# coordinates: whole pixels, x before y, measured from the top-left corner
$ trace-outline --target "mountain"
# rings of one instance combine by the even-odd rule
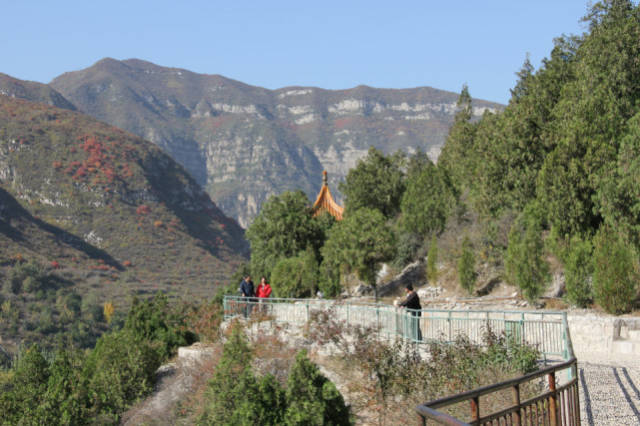
[[[225,216],[186,171],[159,148],[141,138],[76,112],[0,95],[0,249],[1,267],[10,267],[22,260],[33,260],[62,269],[87,292],[92,288],[106,297],[123,297],[130,294],[161,289],[172,292],[211,296],[215,283],[228,277],[246,257],[248,250],[243,231],[234,220]]]
[[[59,93],[48,85],[40,83],[20,80],[0,72],[0,95],[5,95],[14,98],[26,99],[30,101],[43,103],[61,108],[72,110],[76,110],[76,107]]]
[[[54,79],[50,85],[87,114],[143,137],[159,146],[185,167],[225,213],[235,218],[246,227],[257,213],[260,206],[270,195],[290,189],[302,189],[312,198],[320,188],[322,170],[327,169],[334,188],[372,145],[387,153],[403,150],[410,153],[420,148],[436,159],[456,110],[457,94],[426,87],[410,89],[379,89],[363,86],[345,90],[328,90],[312,87],[290,87],[274,90],[249,85],[220,76],[199,74],[181,69],[163,67],[137,59],[120,61],[107,58],[84,70],[66,73]],[[479,116],[487,109],[500,109],[500,104],[474,100],[474,115]]]

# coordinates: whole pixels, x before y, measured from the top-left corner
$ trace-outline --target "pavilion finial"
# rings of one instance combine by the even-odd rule
[[[323,173],[323,184],[324,186],[328,185],[328,175],[326,170],[324,170]]]

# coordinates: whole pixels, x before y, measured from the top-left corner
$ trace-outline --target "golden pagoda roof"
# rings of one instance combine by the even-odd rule
[[[334,217],[339,222],[342,218],[344,208],[336,203],[332,196],[328,186],[327,172],[323,170],[323,184],[314,203],[312,208],[313,212],[313,218],[324,212],[328,213]]]

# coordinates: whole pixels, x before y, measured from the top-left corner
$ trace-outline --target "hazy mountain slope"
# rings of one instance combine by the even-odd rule
[[[140,138],[81,114],[36,103],[0,96],[0,225],[2,258],[12,258],[18,249],[25,253],[35,253],[46,260],[59,262],[62,267],[74,265],[80,268],[110,271],[109,279],[101,283],[101,290],[119,293],[147,288],[168,288],[176,291],[211,292],[215,282],[228,276],[245,256],[247,249],[242,230],[235,221],[225,216],[185,170],[154,145]],[[110,288],[104,282],[119,282],[121,272],[129,279],[128,288]]]
[[[49,86],[45,84],[35,82],[19,80],[8,75],[0,73],[0,95],[4,95],[15,98],[25,99],[31,101],[44,103],[49,105],[71,110],[76,110],[75,106],[61,95],[61,94]]]
[[[301,188],[313,198],[320,186],[322,168],[329,171],[334,186],[372,145],[388,153],[400,149],[410,152],[419,148],[436,158],[453,118],[457,94],[426,87],[411,89],[378,89],[362,86],[347,90],[326,90],[309,87],[289,87],[273,91],[241,83],[221,76],[197,74],[181,69],[162,67],[136,59],[122,61],[103,59],[88,69],[62,74],[50,84],[85,112],[107,122],[147,138],[162,148],[185,167],[208,192],[221,208],[245,226],[253,219],[261,203],[270,195],[288,189]],[[487,108],[500,108],[498,104],[477,100],[474,112],[478,116]]]

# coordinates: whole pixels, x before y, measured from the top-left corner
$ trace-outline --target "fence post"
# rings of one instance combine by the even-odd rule
[[[555,372],[548,373],[549,388],[551,392],[549,403],[549,412],[550,426],[557,426],[557,400],[556,387]]]
[[[448,313],[448,328],[449,340],[451,343],[452,339],[452,328],[451,319],[452,313],[450,310]]]
[[[516,426],[520,426],[521,424],[521,414],[520,412],[521,408],[520,393],[519,384],[516,384],[513,388],[513,402],[516,408],[516,410],[514,414],[513,423]]]
[[[524,312],[522,312],[521,315],[520,327],[521,333],[521,339],[520,343],[521,345],[525,344],[526,340],[525,339],[525,323]]]
[[[477,396],[473,397],[470,401],[471,405],[471,414],[472,422],[476,425],[480,417],[479,402],[479,397]]]

